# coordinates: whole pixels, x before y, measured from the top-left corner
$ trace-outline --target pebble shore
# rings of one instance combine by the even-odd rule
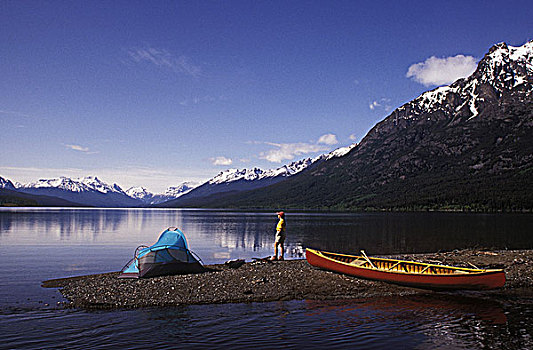
[[[225,265],[207,265],[208,272],[196,274],[165,276],[143,279],[118,279],[119,272],[59,279],[44,281],[42,286],[48,288],[57,288],[68,301],[64,306],[89,309],[156,307],[201,304],[281,301],[292,300],[324,300],[364,298],[383,296],[425,294],[434,292],[412,288],[393,285],[382,282],[365,280],[315,268],[309,265],[305,259],[272,262],[260,260],[246,263],[236,269]],[[498,251],[462,250],[442,253],[398,255],[391,258],[467,267],[492,268],[503,268],[506,273],[507,281],[504,288],[480,293],[504,300],[509,300],[515,297],[533,297],[533,250]]]

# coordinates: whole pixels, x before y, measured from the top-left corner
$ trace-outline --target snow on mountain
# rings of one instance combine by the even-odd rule
[[[240,180],[252,181],[259,180],[281,176],[286,177],[294,175],[302,171],[318,161],[327,160],[345,155],[357,145],[355,143],[349,146],[338,148],[331,152],[314,158],[306,158],[275,169],[263,170],[259,168],[247,169],[229,169],[221,172],[216,176],[207,182],[209,184],[219,184],[232,182]]]
[[[60,198],[65,199],[72,202],[90,206],[109,207],[140,206],[141,202],[128,196],[120,186],[116,184],[110,185],[93,176],[74,179],[62,176],[62,177],[47,179],[41,179],[36,182],[25,184],[17,187],[17,191],[30,194],[54,196]]]
[[[4,178],[0,176],[0,189],[15,190],[16,190],[16,186],[8,179]]]
[[[207,182],[210,184],[215,184],[226,183],[244,179],[245,180],[256,180],[264,176],[264,170],[257,168],[251,169],[241,169],[243,170],[235,169],[228,169],[221,172],[212,179]]]
[[[80,178],[80,182],[87,186],[88,188],[93,190],[96,191],[104,193],[108,193],[112,192],[125,194],[125,191],[117,184],[109,185],[106,183],[100,180],[95,176],[88,176],[81,179]]]
[[[252,181],[281,176],[291,176],[301,171],[309,166],[313,161],[309,158],[307,158],[275,169],[263,170],[259,168],[247,169],[230,169],[223,171],[207,182],[210,184],[216,184],[227,183],[241,180]]]
[[[331,152],[327,154],[320,156],[322,160],[328,160],[334,158],[341,157],[345,155],[351,151],[351,150],[357,146],[357,143],[354,143],[350,145],[345,147],[338,148]]]
[[[116,193],[125,194],[118,184],[110,185],[93,176],[88,176],[82,178],[74,179],[63,177],[48,179],[40,179],[36,182],[27,184],[23,184],[18,188],[22,190],[29,189],[50,188],[54,188],[72,192],[88,192],[93,191],[103,193]]]
[[[313,159],[309,158],[303,159],[283,166],[275,169],[263,170],[259,168],[247,169],[230,169],[220,172],[218,175],[176,199],[168,201],[160,206],[167,207],[193,206],[204,198],[223,193],[246,191],[255,189],[275,184],[280,182],[289,177],[299,173],[316,163],[323,162],[336,157],[340,157],[345,155],[357,145],[355,144],[345,147],[339,148],[327,154],[324,154]]]
[[[533,40],[519,47],[514,47],[501,43],[492,47],[488,54],[479,62],[477,70],[470,76],[459,80],[448,86],[439,87],[433,90],[424,93],[414,100],[400,107],[397,114],[416,120],[420,115],[440,111],[450,114],[466,116],[469,120],[476,117],[482,112],[483,105],[487,99],[500,98],[506,92],[516,88],[523,87],[523,92],[525,96],[531,95],[531,88],[533,72]],[[448,109],[453,105],[453,110]]]
[[[306,158],[289,164],[276,169],[266,171],[267,176],[275,177],[278,176],[291,176],[298,173],[302,171],[312,164],[314,160],[310,158]]]
[[[187,193],[198,186],[199,184],[200,183],[192,182],[185,182],[179,185],[180,186],[168,187],[167,189],[163,195],[170,197],[178,198],[178,197]]]
[[[194,189],[198,184],[193,182],[185,182],[177,186],[168,187],[165,193],[153,193],[149,191],[143,187],[133,187],[127,190],[126,193],[130,197],[140,201],[145,204],[150,205],[158,204],[166,201],[176,199]]]
[[[126,190],[126,194],[132,198],[137,199],[143,201],[147,198],[151,198],[154,194],[146,189],[146,188],[141,186],[139,187],[132,187]]]

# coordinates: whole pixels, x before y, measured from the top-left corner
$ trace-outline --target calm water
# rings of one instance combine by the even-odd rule
[[[165,228],[176,225],[187,235],[190,247],[207,263],[220,263],[229,259],[271,256],[276,216],[272,213],[245,213],[226,211],[180,210],[0,209],[0,222],[0,348],[81,348],[215,348],[305,348],[418,349],[533,349],[533,300],[522,300],[521,306],[494,301],[482,293],[433,293],[407,298],[394,297],[328,302],[306,301],[217,305],[185,306],[176,308],[109,311],[66,310],[56,305],[63,299],[57,290],[40,288],[40,282],[47,279],[121,270],[139,244],[151,245]],[[364,249],[371,254],[415,253],[476,247],[481,248],[510,249],[533,248],[533,215],[450,214],[436,213],[321,214],[289,213],[287,217],[289,257],[297,258],[306,247],[351,253]]]

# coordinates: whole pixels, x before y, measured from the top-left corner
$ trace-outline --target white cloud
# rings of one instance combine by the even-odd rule
[[[220,157],[210,158],[210,160],[213,165],[220,165],[227,166],[232,164],[234,162],[229,158],[227,158],[223,156],[218,156]]]
[[[84,152],[88,152],[90,150],[86,147],[84,147],[77,145],[71,145],[67,144],[66,147],[73,150]]]
[[[84,147],[79,145],[67,144],[65,144],[65,147],[72,150],[85,153],[88,154],[95,154],[99,152],[90,151],[88,147]]]
[[[311,153],[321,152],[329,150],[329,146],[339,144],[336,135],[332,134],[323,134],[316,142],[306,143],[302,142],[298,143],[280,143],[266,142],[250,141],[251,144],[265,144],[276,148],[260,153],[259,158],[275,163],[280,163],[286,160],[292,160],[296,157]]]
[[[177,73],[181,73],[197,77],[201,72],[201,68],[193,63],[184,55],[176,56],[164,49],[158,49],[150,47],[146,47],[144,48],[133,48],[128,50],[127,52],[131,59],[137,63],[146,62],[153,64],[159,67],[169,69]]]
[[[355,134],[351,134],[349,137],[349,138],[351,141],[355,141],[357,140],[357,136]]]
[[[426,86],[448,85],[460,78],[466,77],[473,73],[477,66],[477,59],[471,56],[458,55],[452,57],[438,58],[434,56],[431,57],[422,62],[411,65],[406,73],[406,77],[411,78],[415,81]]]
[[[380,100],[376,100],[372,102],[368,105],[371,110],[375,110],[379,108],[384,110],[387,112],[389,112],[392,108],[391,104],[391,100],[387,98],[381,98]]]
[[[336,135],[332,134],[324,134],[326,135],[322,135],[318,140],[317,143],[322,144],[329,145],[333,145],[338,144],[338,141]]]
[[[280,163],[284,160],[293,160],[296,156],[300,156],[304,154],[318,152],[327,150],[326,147],[318,144],[302,143],[290,143],[284,144],[272,143],[266,142],[265,144],[276,147],[275,149],[270,150],[266,152],[261,152],[259,156],[260,159],[264,159],[276,163]]]

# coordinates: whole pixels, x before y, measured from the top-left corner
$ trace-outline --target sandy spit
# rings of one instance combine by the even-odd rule
[[[91,309],[129,308],[199,304],[259,302],[290,300],[316,300],[357,299],[384,296],[426,294],[435,292],[393,285],[382,282],[364,280],[349,276],[317,269],[309,265],[306,260],[288,260],[276,262],[258,261],[248,262],[238,268],[231,268],[226,265],[208,265],[209,272],[197,274],[166,276],[143,279],[118,279],[119,272],[66,278],[44,281],[42,286],[48,288],[57,288],[68,301],[64,306]],[[498,251],[463,250],[442,253],[398,255],[393,258],[466,267],[493,268],[504,268],[507,279],[505,287],[499,290],[476,292],[480,296],[505,300],[508,302],[514,298],[533,297],[533,250],[512,250]]]

